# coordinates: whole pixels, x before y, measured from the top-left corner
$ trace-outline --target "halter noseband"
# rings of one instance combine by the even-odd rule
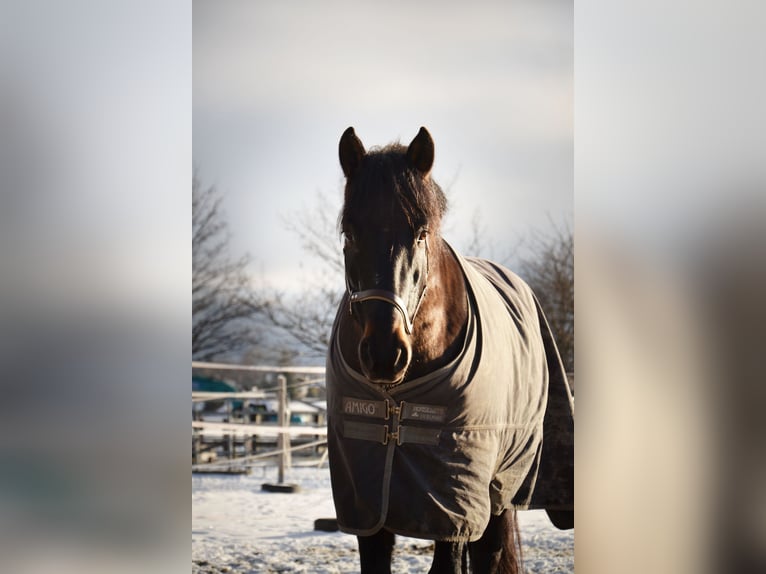
[[[411,317],[408,312],[406,302],[394,292],[380,289],[372,289],[357,291],[352,290],[347,277],[346,278],[347,288],[349,295],[349,313],[353,316],[353,307],[354,303],[359,303],[370,300],[379,300],[393,305],[402,316],[406,332],[410,336],[413,331],[413,321],[424,299],[428,283],[428,271],[429,267],[428,248],[427,240],[425,240],[426,258],[426,270],[423,282],[423,287]]]

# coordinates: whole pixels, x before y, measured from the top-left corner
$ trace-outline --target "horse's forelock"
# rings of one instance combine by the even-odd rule
[[[364,219],[368,216],[380,216],[380,202],[386,198],[394,200],[393,205],[399,206],[409,226],[413,229],[420,225],[428,224],[435,232],[447,208],[446,197],[440,187],[431,178],[429,174],[425,176],[408,165],[406,157],[407,148],[398,143],[394,143],[382,148],[373,148],[368,152],[355,176],[347,181],[344,205],[340,220],[341,225],[352,220]]]

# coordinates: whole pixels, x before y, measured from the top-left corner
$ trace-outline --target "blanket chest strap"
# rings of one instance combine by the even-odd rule
[[[388,425],[380,425],[376,424],[352,421],[343,421],[343,437],[348,438],[367,440],[387,445],[388,439]]]
[[[343,421],[343,437],[349,438],[373,441],[385,445],[392,441],[399,445],[408,443],[430,445],[435,445],[439,443],[440,428],[425,428],[402,425],[398,425],[391,432],[389,426],[353,421]]]

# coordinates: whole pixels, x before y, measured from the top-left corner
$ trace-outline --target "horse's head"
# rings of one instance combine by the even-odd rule
[[[370,381],[387,384],[403,381],[412,357],[412,341],[418,325],[418,311],[427,295],[429,268],[429,237],[437,235],[440,221],[446,207],[446,200],[442,190],[431,180],[430,173],[434,158],[434,143],[428,131],[422,127],[408,147],[395,144],[382,149],[367,152],[351,127],[342,134],[339,147],[340,160],[346,179],[344,202],[340,223],[345,240],[344,249],[346,281],[348,292],[350,312],[361,328],[358,356],[363,373]]]

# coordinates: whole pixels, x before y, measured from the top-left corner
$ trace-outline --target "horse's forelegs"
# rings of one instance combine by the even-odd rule
[[[391,560],[395,538],[393,534],[382,529],[375,534],[370,536],[357,536],[360,555],[361,574],[391,574]]]
[[[435,547],[432,565],[428,574],[462,574],[467,571],[467,559],[464,542],[436,542]]]

